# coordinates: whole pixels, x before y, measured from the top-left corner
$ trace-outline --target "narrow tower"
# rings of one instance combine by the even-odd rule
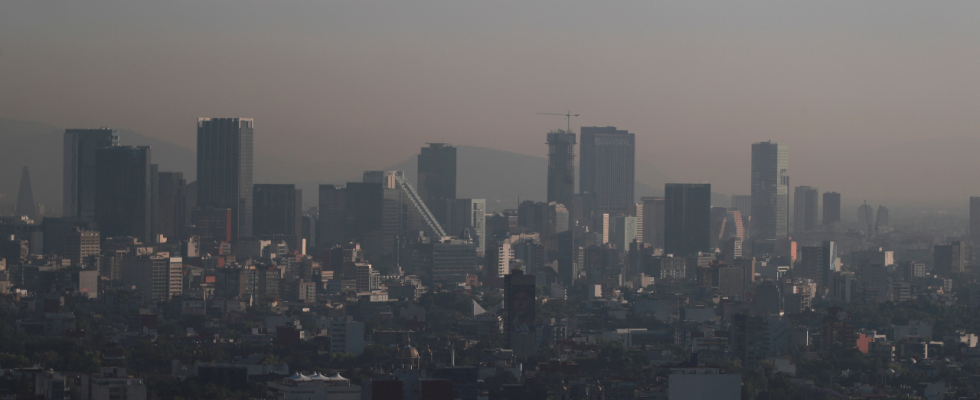
[[[37,219],[36,211],[29,174],[27,165],[22,168],[22,175],[20,183],[18,198],[16,208],[16,214],[19,216],[26,216],[33,220]]]

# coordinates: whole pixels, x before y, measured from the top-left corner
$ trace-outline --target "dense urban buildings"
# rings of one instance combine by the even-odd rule
[[[242,237],[252,237],[253,167],[253,139],[254,121],[250,118],[199,118],[197,124],[197,185],[196,206],[232,209],[232,240]]]
[[[751,234],[753,239],[776,239],[785,238],[788,233],[789,206],[788,145],[766,141],[752,144],[751,181]]]
[[[624,130],[620,130],[611,127],[581,127],[580,143],[580,192],[590,195],[594,200],[594,211],[602,213],[626,213],[635,200],[634,196],[635,178],[635,135]]]

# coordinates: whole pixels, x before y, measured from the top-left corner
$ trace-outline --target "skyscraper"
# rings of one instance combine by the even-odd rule
[[[348,238],[345,232],[346,217],[347,209],[346,205],[347,195],[345,188],[339,188],[334,185],[319,185],[319,200],[317,230],[317,247],[323,251],[346,242]]]
[[[151,197],[152,197],[151,156],[150,148],[146,146],[115,146],[96,150],[97,182],[95,215],[102,238],[132,236],[144,243],[153,243]]]
[[[96,150],[118,144],[118,132],[107,128],[98,129],[67,129],[64,134],[63,171],[63,217],[93,220],[95,215],[96,180],[97,182]]]
[[[418,194],[441,224],[446,225],[448,221],[449,207],[447,200],[456,199],[457,148],[444,143],[428,143],[429,147],[423,147],[418,157],[418,168],[417,172],[418,186]]]
[[[711,184],[687,184],[667,183],[665,189],[664,254],[672,254],[679,257],[684,257],[702,252],[710,251]]]
[[[26,216],[36,221],[38,217],[36,205],[34,201],[30,178],[27,166],[23,166],[22,173],[15,212],[19,216]]]
[[[610,127],[581,127],[580,162],[580,192],[591,195],[594,199],[596,212],[626,213],[634,200],[635,172],[635,135],[625,130],[620,130]]]
[[[302,196],[302,191],[297,189],[291,184],[255,184],[253,190],[253,236],[283,236],[291,250],[299,250],[301,242]]]
[[[643,204],[643,242],[649,244],[656,248],[663,248],[664,222],[665,217],[664,212],[664,197],[642,197],[641,200]]]
[[[823,195],[823,225],[829,225],[841,221],[841,216],[840,212],[841,208],[841,197],[839,192],[825,192]]]
[[[197,181],[198,187],[197,206],[221,208],[230,208],[232,212],[232,240],[252,236],[253,168],[253,118],[199,118],[197,125]]]
[[[751,211],[751,233],[754,239],[774,239],[783,238],[788,235],[788,203],[789,199],[788,152],[788,145],[767,141],[752,144],[751,191],[752,206]]]
[[[818,210],[818,189],[810,186],[799,186],[795,188],[794,199],[794,212],[793,229],[794,234],[798,239],[804,232],[813,230],[817,228]]]
[[[508,341],[516,357],[525,357],[534,353],[537,347],[535,320],[536,297],[535,292],[535,276],[524,273],[520,270],[515,270],[505,276],[505,304],[507,308],[505,325]]]
[[[817,283],[820,288],[827,287],[830,282],[830,276],[834,273],[839,271],[837,244],[833,241],[824,241],[820,247],[803,247],[801,251],[801,271],[802,277],[812,279]]]
[[[558,130],[547,134],[548,153],[547,202],[556,202],[570,208],[575,186],[575,179],[574,168],[575,162],[574,147],[576,143],[575,133]]]
[[[156,232],[172,240],[182,240],[186,237],[187,205],[187,194],[186,183],[181,172],[159,172],[157,182],[157,209],[155,218],[157,218]]]

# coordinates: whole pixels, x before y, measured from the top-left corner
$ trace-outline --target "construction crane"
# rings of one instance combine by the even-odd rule
[[[568,110],[565,114],[559,113],[536,113],[539,115],[547,115],[562,116],[566,117],[567,126],[566,131],[570,133],[570,118],[573,117],[577,117],[581,114],[572,114]]]

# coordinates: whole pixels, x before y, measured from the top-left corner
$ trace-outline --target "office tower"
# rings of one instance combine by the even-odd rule
[[[547,133],[548,157],[547,186],[547,201],[570,206],[575,187],[575,176],[574,172],[575,160],[574,148],[576,143],[576,137],[574,133],[559,130]]]
[[[831,281],[829,278],[840,269],[837,262],[838,258],[837,244],[833,241],[824,241],[822,246],[803,247],[801,251],[801,273],[802,277],[814,280],[820,288],[827,287]]]
[[[746,273],[746,268],[743,266],[718,266],[718,280],[717,285],[720,291],[721,296],[743,300],[745,299],[747,278]]]
[[[535,320],[536,297],[535,292],[535,275],[524,274],[521,270],[515,270],[504,277],[505,283],[505,296],[506,314],[505,327],[509,344],[515,356],[521,358],[531,355],[536,351],[537,346]]]
[[[719,248],[727,238],[725,233],[729,230],[728,221],[729,214],[727,209],[723,207],[710,207],[710,248],[712,249]]]
[[[970,204],[969,202],[970,213],[969,234],[973,241],[976,243],[980,242],[980,197],[970,197]]]
[[[156,234],[162,235],[172,241],[179,241],[186,238],[187,206],[187,185],[181,172],[159,172],[157,181]]]
[[[876,227],[883,227],[889,225],[889,211],[887,207],[880,205],[877,211],[876,223]]]
[[[635,135],[623,130],[618,130],[614,127],[581,127],[580,158],[580,193],[586,193],[594,197],[596,212],[626,213],[630,205],[634,202],[635,168]]]
[[[486,199],[455,199],[450,201],[451,205],[450,220],[447,233],[453,236],[464,237],[464,233],[477,247],[477,252],[482,255],[486,250]]]
[[[347,196],[345,188],[337,187],[334,185],[319,185],[319,193],[317,227],[317,247],[322,251],[344,243],[347,239],[345,228],[346,212],[346,202]]]
[[[146,303],[151,304],[170,300],[172,296],[182,294],[183,268],[182,257],[169,257],[158,255],[128,256],[123,262],[122,272],[124,285],[128,287],[134,286],[141,292]]]
[[[823,195],[823,225],[829,225],[841,221],[841,197],[839,192],[825,192]]]
[[[16,212],[17,216],[26,216],[32,220],[37,220],[38,216],[36,211],[37,209],[33,196],[30,178],[27,165],[22,168],[22,173],[16,207]]]
[[[253,141],[254,121],[250,118],[199,118],[197,125],[197,206],[221,208],[230,208],[232,212],[232,240],[236,241],[241,237],[252,237]]]
[[[200,245],[204,252],[213,254],[217,254],[217,249],[224,243],[228,243],[232,240],[234,220],[232,209],[228,208],[204,207],[197,206],[191,209],[191,226],[189,230],[190,235],[198,238]]]
[[[302,221],[302,191],[297,189],[291,184],[255,184],[253,188],[253,215],[252,232],[254,237],[261,237],[282,236],[292,250],[300,250]]]
[[[628,215],[633,216],[637,218],[637,239],[636,237],[638,243],[644,243],[644,229],[643,225],[644,217],[643,202],[639,203],[635,203],[631,206],[631,210]]]
[[[96,217],[102,238],[132,236],[144,243],[153,243],[151,227],[152,212],[151,205],[152,198],[151,155],[150,148],[145,146],[115,146],[96,150],[97,168]]]
[[[684,257],[702,252],[710,252],[710,214],[711,188],[710,184],[685,184],[667,183],[665,188],[664,254],[672,254],[679,257]]]
[[[74,227],[70,229],[65,237],[65,241],[64,258],[70,260],[72,266],[81,266],[88,257],[100,255],[100,235],[98,231],[93,231],[82,229],[78,227]]]
[[[744,314],[735,314],[732,319],[730,337],[730,343],[731,353],[736,357],[741,360],[743,365],[753,368],[770,355],[771,341],[769,325],[766,318],[761,316],[751,316]]]
[[[558,234],[558,252],[557,257],[558,271],[558,280],[567,288],[571,288],[579,273],[579,269],[575,259],[576,251],[575,235],[574,230],[568,230]]]
[[[448,219],[448,213],[446,200],[454,199],[456,195],[457,148],[444,143],[428,143],[428,147],[421,148],[417,164],[418,194],[432,213],[442,225],[447,225]]]
[[[751,192],[751,232],[753,239],[774,239],[783,238],[788,235],[788,202],[789,198],[788,153],[788,145],[768,142],[752,143]]]
[[[724,263],[729,265],[733,265],[735,261],[743,256],[743,240],[738,237],[730,237],[725,242],[722,252]]]
[[[637,218],[632,216],[614,215],[609,220],[609,242],[614,248],[629,252],[630,244],[636,240],[637,232]]]
[[[118,144],[118,132],[107,128],[98,129],[67,129],[64,134],[63,171],[63,217],[91,220],[95,219],[97,177],[96,150],[113,146]]]
[[[759,316],[778,315],[782,309],[781,298],[778,287],[774,283],[773,281],[763,281],[756,290],[754,302],[754,313]]]
[[[544,233],[547,220],[547,215],[548,203],[540,202],[536,202],[532,200],[525,200],[520,203],[518,209],[518,226],[524,228],[526,232],[531,232]]]
[[[644,242],[651,245],[655,248],[663,248],[664,223],[665,215],[664,207],[665,201],[663,197],[642,197],[641,201],[643,205],[643,224],[644,234],[643,238]]]
[[[795,188],[794,197],[794,212],[793,228],[794,235],[798,238],[802,237],[803,232],[811,231],[817,228],[818,214],[818,189],[810,186],[799,186]]]
[[[948,244],[934,246],[934,272],[941,275],[948,277],[954,274],[966,273],[972,258],[972,247],[967,243],[959,241],[954,241]]]
[[[731,208],[738,210],[742,216],[747,217],[751,215],[752,201],[750,195],[731,195]]]

